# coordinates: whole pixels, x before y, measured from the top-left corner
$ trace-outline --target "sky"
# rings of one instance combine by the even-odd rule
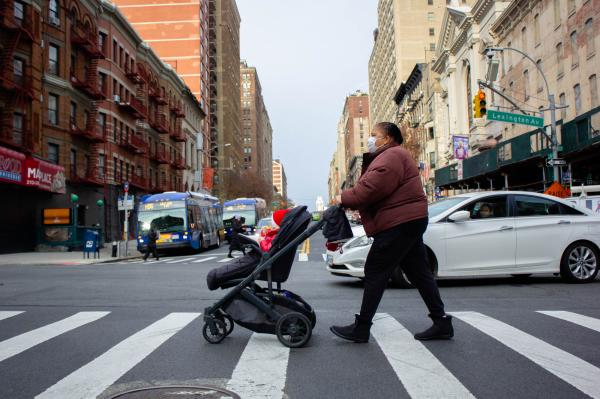
[[[273,129],[273,157],[283,162],[288,181],[288,196],[298,204],[307,205],[314,210],[317,196],[321,196],[327,202],[329,165],[336,147],[336,130],[346,96],[358,89],[368,92],[368,62],[373,44],[373,32],[377,24],[377,0],[237,0],[241,18],[241,58],[257,68],[265,102]]]

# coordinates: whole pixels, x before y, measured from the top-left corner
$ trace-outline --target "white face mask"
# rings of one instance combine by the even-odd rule
[[[367,143],[368,151],[371,153],[375,153],[377,150],[376,142],[377,138],[374,136],[370,136],[368,139]]]

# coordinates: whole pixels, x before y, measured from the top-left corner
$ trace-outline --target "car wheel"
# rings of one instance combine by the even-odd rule
[[[401,288],[413,288],[412,284],[409,280],[404,272],[400,266],[398,266],[394,271],[391,278],[391,281],[394,286]]]
[[[561,276],[569,282],[576,283],[585,283],[594,280],[599,270],[600,255],[598,249],[590,243],[584,242],[577,242],[570,245],[563,254],[560,267]]]

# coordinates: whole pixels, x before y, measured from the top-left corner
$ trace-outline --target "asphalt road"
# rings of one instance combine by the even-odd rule
[[[237,325],[232,335],[218,345],[207,344],[201,336],[203,309],[224,294],[206,289],[206,272],[225,263],[226,247],[198,254],[164,257],[158,262],[133,262],[78,266],[2,266],[0,274],[0,398],[109,398],[122,391],[151,384],[205,384],[230,388],[246,398],[568,398],[600,397],[600,284],[569,285],[552,276],[534,277],[522,283],[513,279],[457,280],[439,282],[447,310],[455,314],[456,337],[453,341],[420,343],[411,339],[411,334],[428,326],[427,312],[415,290],[387,289],[368,345],[342,342],[329,332],[329,325],[350,323],[361,302],[362,282],[328,275],[323,265],[324,239],[316,236],[311,239],[309,256],[299,255],[285,288],[299,294],[317,310],[317,323],[311,340],[305,348],[287,350],[274,337],[254,334]]]

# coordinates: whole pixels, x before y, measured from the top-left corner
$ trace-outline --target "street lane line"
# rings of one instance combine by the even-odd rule
[[[0,362],[51,339],[69,331],[95,321],[109,314],[111,312],[80,312],[64,319],[27,332],[4,341],[0,342]]]
[[[165,263],[171,264],[180,263],[196,259],[194,258],[184,258],[182,259],[178,259],[166,262]]]
[[[590,329],[595,331],[600,332],[600,320],[598,319],[575,313],[566,311],[538,311],[538,313],[544,314],[553,317],[567,321]]]
[[[205,258],[193,261],[192,263],[200,263],[208,261],[215,259],[217,258],[215,257],[207,257],[209,258]]]
[[[84,399],[95,398],[132,368],[139,363],[170,338],[198,317],[201,313],[172,313],[125,339],[101,355],[56,383],[45,391],[35,397],[37,399]]]
[[[600,369],[589,363],[516,328],[502,322],[477,312],[451,312],[452,315],[471,325],[532,361],[559,378],[593,398],[600,398]]]
[[[304,262],[308,261],[308,254],[306,253],[300,253],[299,255],[299,259],[297,260]]]
[[[248,342],[234,370],[231,378],[227,385],[227,389],[234,391],[242,398],[283,398],[289,357],[289,349],[280,344],[276,337],[271,335],[254,333]]]
[[[411,333],[397,321],[389,315],[384,313],[380,313],[376,315],[371,332],[399,379],[412,399],[457,398],[475,398],[468,389],[462,385],[459,381],[420,341],[416,341]]]
[[[24,311],[0,311],[0,320],[2,320],[24,313]]]

